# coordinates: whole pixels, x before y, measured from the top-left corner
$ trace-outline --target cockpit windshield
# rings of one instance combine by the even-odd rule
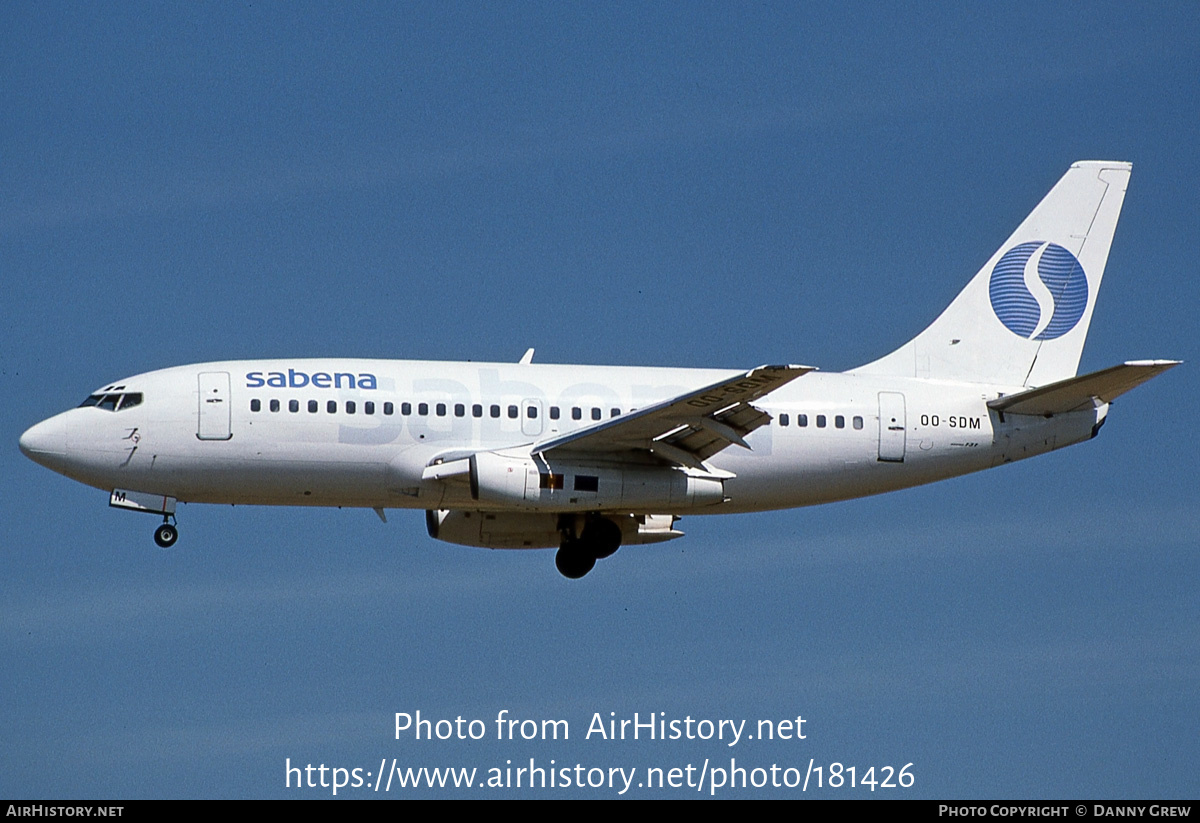
[[[101,393],[89,395],[79,406],[80,408],[94,406],[111,411],[123,410],[141,404],[143,400],[143,394],[139,392],[131,392],[127,393]]]

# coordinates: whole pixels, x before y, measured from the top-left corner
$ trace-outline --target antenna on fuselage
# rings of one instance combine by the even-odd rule
[[[531,363],[533,358],[535,349],[530,347],[525,353],[519,360],[519,364],[523,365],[527,365]]]

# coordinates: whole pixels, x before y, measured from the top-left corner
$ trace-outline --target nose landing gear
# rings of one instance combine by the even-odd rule
[[[166,549],[172,547],[178,539],[178,532],[176,526],[172,524],[176,508],[177,498],[168,495],[115,489],[111,492],[109,504],[111,507],[160,515],[163,517],[163,523],[155,530],[154,541],[161,548]]]

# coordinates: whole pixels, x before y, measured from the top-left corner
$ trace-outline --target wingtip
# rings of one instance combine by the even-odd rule
[[[1179,360],[1153,359],[1151,360],[1139,360],[1127,361],[1123,364],[1127,366],[1144,367],[1156,367],[1165,370],[1180,365],[1186,361]]]

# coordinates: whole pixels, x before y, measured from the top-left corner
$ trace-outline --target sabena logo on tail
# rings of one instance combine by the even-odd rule
[[[1076,376],[1079,363],[1130,175],[1131,164],[1115,161],[1082,161],[1074,163],[945,309],[922,333],[892,352],[853,371],[860,373],[966,382],[1009,387],[1035,387]]]
[[[1016,335],[1030,340],[1052,340],[1062,336],[1075,327],[1082,317],[1088,302],[1088,280],[1080,262],[1070,251],[1057,244],[1046,241],[1020,243],[1005,253],[993,268],[989,286],[989,295],[992,309],[1003,325]]]

